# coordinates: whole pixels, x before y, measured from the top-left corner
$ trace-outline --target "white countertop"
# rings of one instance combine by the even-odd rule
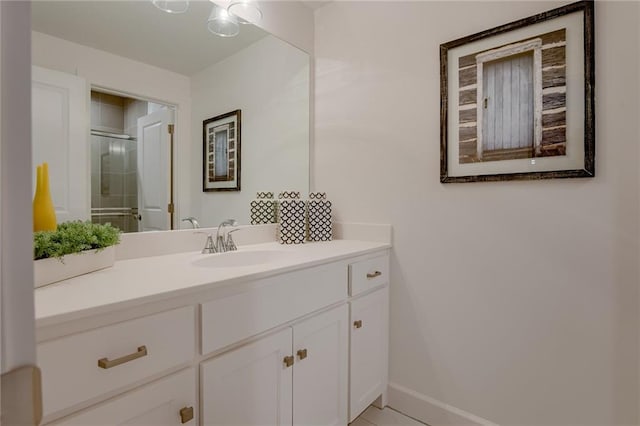
[[[348,240],[335,240],[328,242],[309,243],[301,245],[283,245],[273,242],[240,247],[239,251],[258,250],[279,251],[283,255],[268,263],[237,267],[220,267],[212,268],[197,266],[192,263],[207,256],[221,256],[214,254],[201,254],[197,252],[182,253],[117,261],[113,267],[63,281],[35,290],[36,326],[50,325],[106,312],[193,293],[236,284],[355,256],[362,255],[390,248],[388,243]]]

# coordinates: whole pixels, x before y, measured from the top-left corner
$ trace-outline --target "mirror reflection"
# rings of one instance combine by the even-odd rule
[[[92,1],[36,1],[32,3],[33,109],[34,164],[49,162],[51,190],[59,222],[77,219],[109,222],[127,232],[184,228],[192,226],[182,218],[195,217],[201,226],[214,226],[230,216],[243,224],[250,224],[249,207],[257,192],[292,190],[306,193],[309,189],[309,58],[307,54],[253,25],[240,25],[236,37],[220,37],[211,33],[207,24],[214,4],[207,1],[191,1],[187,12],[175,15],[163,12],[147,1],[96,2]],[[203,122],[236,110],[242,111],[242,145],[239,190],[203,192],[204,147]]]
[[[170,215],[163,211],[163,206],[173,202],[170,198],[155,201],[156,210],[150,209],[145,200],[161,198],[162,194],[167,192],[162,190],[170,178],[170,167],[162,166],[162,159],[156,154],[161,150],[170,152],[171,134],[168,130],[169,123],[173,123],[173,110],[170,106],[91,90],[91,141],[90,145],[91,197],[91,220],[95,223],[110,223],[125,232],[163,230],[171,226]],[[145,153],[145,147],[152,147],[152,153]]]

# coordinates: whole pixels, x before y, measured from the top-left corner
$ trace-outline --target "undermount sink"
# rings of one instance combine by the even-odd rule
[[[217,268],[238,267],[260,265],[284,259],[289,253],[284,251],[266,250],[249,250],[247,251],[232,251],[223,253],[207,255],[203,258],[193,261],[193,265],[200,267]]]

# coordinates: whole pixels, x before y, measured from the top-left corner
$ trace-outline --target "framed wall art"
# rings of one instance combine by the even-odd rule
[[[441,70],[441,156],[440,179],[442,183],[582,177],[593,177],[595,173],[594,50],[594,5],[592,1],[581,1],[443,44],[440,48]]]
[[[241,165],[241,110],[235,110],[203,121],[203,192],[218,191],[240,191]]]

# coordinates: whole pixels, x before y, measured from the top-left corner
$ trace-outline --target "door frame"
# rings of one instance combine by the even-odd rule
[[[541,153],[542,133],[542,41],[539,37],[519,43],[513,44],[481,53],[476,56],[477,78],[477,102],[476,106],[477,112],[477,141],[476,146],[478,159],[482,160],[483,148],[483,107],[484,103],[483,82],[483,69],[486,62],[493,61],[515,55],[533,51],[533,87],[534,109],[534,157]]]
[[[169,210],[170,222],[170,230],[177,229],[176,217],[180,217],[179,212],[180,207],[176,200],[175,188],[178,186],[177,177],[180,173],[176,173],[177,155],[176,126],[179,119],[179,106],[177,102],[161,100],[100,85],[89,83],[88,100],[90,108],[90,102],[91,92],[94,91],[137,100],[159,104],[166,106],[173,109],[173,119],[174,123],[170,128],[170,135],[169,170],[170,177],[169,198],[171,206]],[[91,126],[89,122],[89,132]]]
[[[0,383],[2,421],[6,424],[36,425],[40,423],[42,411],[40,377],[36,362],[33,266],[32,176],[31,153],[31,16],[30,1],[0,2],[0,70],[2,85],[0,89],[0,127],[0,167],[2,175],[0,182],[0,203],[2,210],[0,221],[0,309],[2,313],[0,319]]]

